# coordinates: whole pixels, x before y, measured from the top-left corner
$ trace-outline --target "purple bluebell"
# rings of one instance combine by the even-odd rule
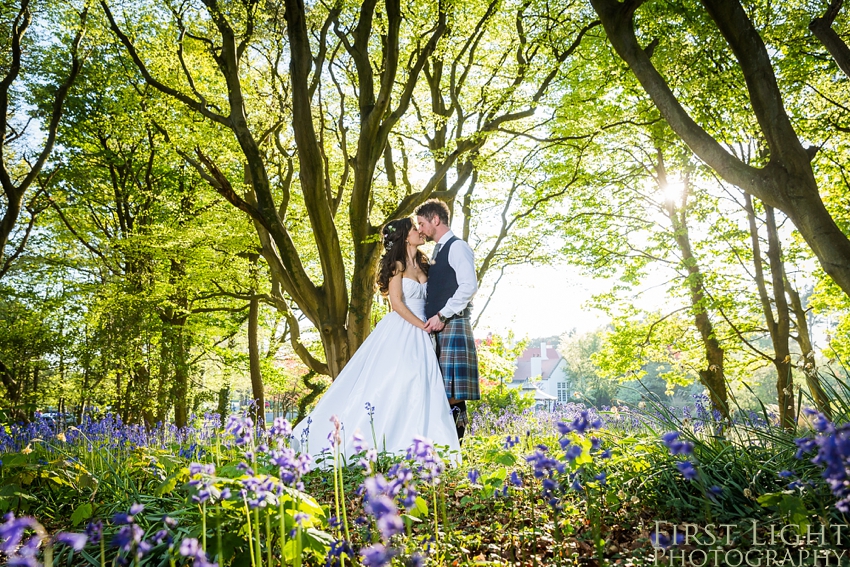
[[[273,424],[269,430],[269,433],[273,436],[283,438],[287,438],[291,435],[292,431],[292,427],[288,420],[283,417],[278,417],[274,420]]]
[[[668,432],[662,435],[661,438],[665,446],[667,446],[672,456],[673,455],[689,455],[693,453],[693,444],[687,441],[683,441],[679,439],[681,433],[673,431],[674,432]]]
[[[111,544],[119,549],[120,551],[127,552],[131,551],[133,547],[139,544],[144,536],[144,531],[137,524],[126,524],[114,535]]]
[[[582,447],[575,445],[571,445],[565,454],[566,459],[572,461],[579,457],[582,453]]]
[[[85,532],[89,539],[92,544],[96,544],[99,543],[102,536],[103,528],[103,524],[100,520],[96,522],[89,522],[85,528]]]
[[[84,533],[60,532],[56,534],[55,539],[57,542],[62,543],[70,547],[77,552],[82,550],[85,546],[88,539],[87,535]]]
[[[677,468],[684,478],[688,480],[694,480],[697,476],[697,472],[693,465],[690,461],[684,461],[677,463]]]
[[[363,558],[362,564],[368,567],[382,567],[388,564],[398,552],[379,543],[380,544],[375,544],[367,548],[361,549],[360,554]]]
[[[468,477],[469,481],[473,484],[478,484],[480,479],[480,474],[478,470],[476,469],[471,469],[468,473]]]
[[[674,545],[681,545],[684,541],[684,536],[681,532],[677,532],[675,542],[671,541],[671,538],[660,532],[656,531],[649,536],[653,547],[666,549]]]
[[[193,557],[197,554],[200,549],[199,543],[196,538],[186,538],[181,541],[179,549],[180,556],[189,557]]]

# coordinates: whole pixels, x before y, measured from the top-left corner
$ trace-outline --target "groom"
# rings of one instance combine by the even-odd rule
[[[459,440],[463,438],[468,421],[466,400],[480,399],[478,361],[470,320],[471,300],[478,288],[473,252],[468,244],[454,235],[449,226],[449,210],[445,202],[432,198],[419,206],[416,213],[420,232],[429,240],[437,242],[432,256],[428,282],[425,310],[427,320],[425,330],[436,334],[437,353]]]

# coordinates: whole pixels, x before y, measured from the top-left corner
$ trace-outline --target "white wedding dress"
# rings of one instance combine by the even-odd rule
[[[350,456],[356,453],[352,445],[352,436],[359,430],[367,445],[381,451],[403,454],[412,443],[415,436],[425,437],[438,446],[448,446],[448,456],[438,447],[444,457],[456,462],[460,460],[460,446],[447,398],[440,368],[429,334],[405,321],[397,312],[390,312],[376,326],[321,398],[312,412],[293,429],[293,446],[319,460],[328,455],[332,446],[328,436],[335,429],[330,417],[337,415],[343,426],[340,454]],[[409,278],[402,278],[403,299],[409,310],[423,321],[427,285]],[[367,402],[373,407],[373,417],[367,409]],[[324,467],[330,466],[331,461],[324,461]]]

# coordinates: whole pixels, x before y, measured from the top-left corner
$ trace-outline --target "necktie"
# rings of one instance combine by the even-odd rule
[[[436,259],[438,254],[442,246],[439,242],[435,247],[432,256],[432,261],[433,263]]]

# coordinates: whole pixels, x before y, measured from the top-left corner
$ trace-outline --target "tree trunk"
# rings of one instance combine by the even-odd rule
[[[782,274],[786,291],[789,297],[796,324],[797,332],[796,340],[801,350],[802,359],[799,366],[805,376],[808,388],[817,409],[829,419],[834,418],[829,399],[821,384],[816,362],[814,349],[811,341],[808,320],[799,294],[787,278],[787,274]]]
[[[783,281],[784,268],[782,264],[781,249],[773,209],[765,204],[768,239],[768,261],[771,271],[773,297],[769,297],[762,264],[761,246],[752,199],[745,193],[745,206],[748,217],[753,253],[755,277],[763,312],[770,336],[774,352],[771,360],[777,372],[777,401],[779,408],[779,422],[784,428],[794,428],[795,416],[791,359],[789,346],[790,334],[790,319]],[[774,315],[771,298],[776,311]]]
[[[780,409],[780,422],[789,429],[794,427],[795,415],[792,368],[790,349],[790,312],[786,297],[784,282],[784,268],[780,241],[775,219],[774,208],[765,205],[768,239],[768,250],[767,254],[771,272],[774,301],[776,308],[776,315],[775,332],[771,334],[774,345],[774,365],[777,371],[777,390],[779,394],[778,401]]]
[[[227,417],[230,413],[230,384],[225,384],[219,391],[217,409],[220,418],[221,426],[225,426]]]
[[[703,342],[706,360],[706,368],[699,370],[700,381],[708,390],[713,407],[725,418],[729,418],[728,395],[724,372],[724,351],[716,337],[714,329],[706,307],[707,300],[703,286],[704,278],[691,246],[687,221],[687,202],[690,185],[686,176],[681,206],[678,212],[675,203],[671,200],[666,203],[666,211],[672,225],[675,240],[682,257],[682,264],[688,271],[687,281],[690,293],[691,307],[695,325]],[[666,189],[668,182],[662,153],[659,148],[656,169],[658,183],[662,191]]]
[[[174,362],[174,382],[172,393],[174,402],[175,424],[179,429],[188,426],[189,404],[188,400],[189,388],[189,370],[187,362],[187,354],[185,340],[185,335],[183,325],[178,325],[174,332],[174,341],[172,345],[173,358]]]
[[[53,149],[66,98],[82,67],[83,60],[77,55],[85,31],[88,7],[84,8],[80,13],[80,25],[70,47],[71,63],[65,81],[58,85],[53,93],[53,102],[50,118],[46,125],[46,135],[42,149],[32,161],[17,159],[17,152],[7,150],[6,144],[17,136],[9,136],[9,118],[14,115],[10,108],[10,93],[15,91],[13,85],[21,70],[23,49],[21,42],[32,21],[32,13],[29,0],[21,0],[19,9],[10,29],[6,28],[11,36],[8,43],[10,50],[8,63],[4,62],[7,72],[0,80],[0,185],[7,200],[6,209],[0,221],[0,274],[6,273],[4,260],[6,244],[22,209],[24,195],[41,171]],[[6,157],[7,153],[14,158],[13,173],[7,168]],[[19,169],[22,162],[32,165],[21,178]],[[21,179],[16,186],[12,178]]]
[[[313,379],[316,378],[317,374],[311,371],[304,375],[301,379],[304,385],[308,388],[309,392],[298,400],[298,410],[295,422],[300,422],[307,414],[307,410],[311,404],[325,389],[324,385],[314,382]]]
[[[833,0],[823,17],[816,18],[809,24],[809,28],[813,33],[829,52],[840,68],[850,78],[850,50],[847,45],[835,31],[831,27],[835,19],[843,4],[843,0]]]
[[[251,380],[253,401],[253,409],[252,411],[254,423],[261,428],[265,429],[265,402],[263,382],[260,365],[260,356],[258,340],[259,322],[259,301],[256,297],[252,297],[249,308],[248,329],[248,341],[250,376]]]

